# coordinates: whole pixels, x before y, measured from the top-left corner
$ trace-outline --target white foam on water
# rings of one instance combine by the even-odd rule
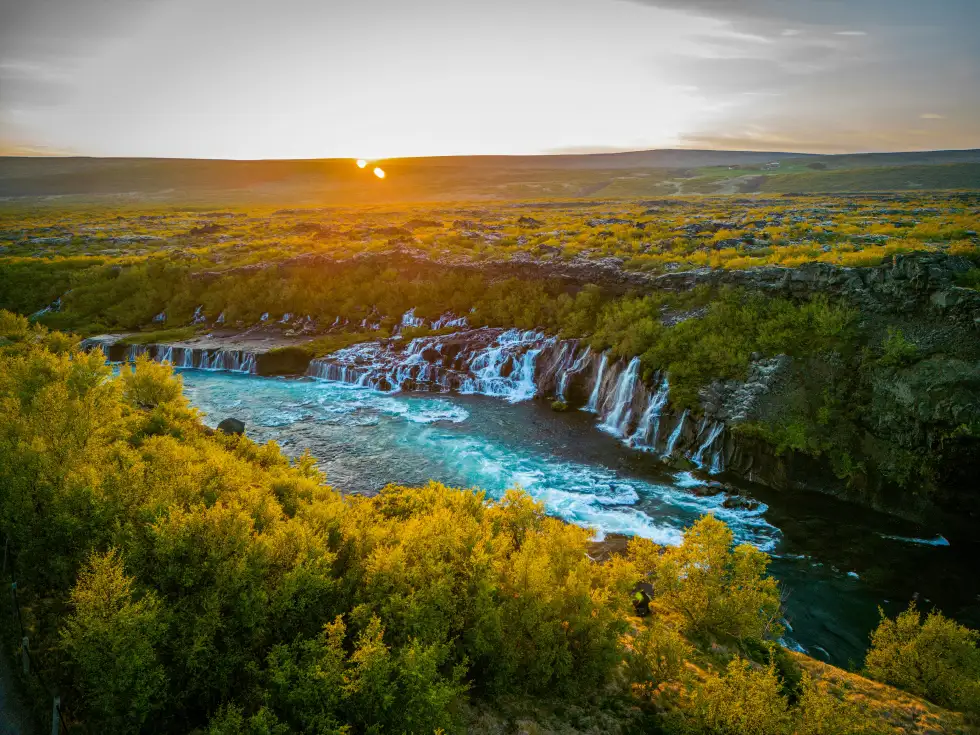
[[[548,512],[569,522],[598,530],[600,535],[610,533],[642,536],[663,544],[679,544],[684,528],[705,513],[713,513],[729,523],[738,541],[751,543],[766,550],[774,548],[780,537],[779,531],[764,520],[765,505],[751,510],[723,508],[724,495],[699,498],[683,489],[698,482],[687,473],[679,473],[670,484],[659,484],[623,474],[597,464],[565,459],[539,447],[487,436],[470,418],[470,412],[456,398],[386,393],[348,384],[311,379],[291,380],[189,370],[183,374],[187,396],[215,422],[230,415],[243,419],[246,424],[276,429],[274,436],[290,443],[295,433],[285,428],[294,423],[303,436],[317,435],[317,425],[337,425],[351,428],[338,445],[325,448],[352,461],[371,461],[370,447],[361,448],[366,441],[395,450],[408,475],[448,479],[449,483],[484,489],[491,497],[500,498],[507,489],[518,486],[546,505]]]
[[[395,417],[417,424],[441,422],[462,423],[469,415],[465,408],[442,398],[414,397],[397,398],[370,389],[342,383],[324,383],[309,380],[257,379],[249,382],[248,399],[241,399],[241,385],[229,374],[230,381],[221,381],[221,373],[213,373],[215,380],[204,380],[198,371],[182,371],[186,391],[192,402],[209,414],[234,412],[249,404],[254,423],[267,427],[284,427],[302,420],[337,422],[356,416],[358,425],[365,425],[365,414],[371,417],[370,424],[376,423],[379,415]]]
[[[950,546],[950,542],[942,535],[938,535],[932,539],[927,539],[911,537],[906,537],[898,535],[879,534],[879,536],[886,539],[895,540],[907,543],[939,547],[946,547]]]
[[[673,479],[678,487],[687,488],[703,485],[704,482],[695,477],[691,472],[683,471],[685,472],[679,472],[673,475]]]

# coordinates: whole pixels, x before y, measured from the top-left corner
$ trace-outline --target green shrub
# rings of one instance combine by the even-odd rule
[[[171,368],[167,365],[155,362],[145,355],[138,355],[134,364],[121,370],[120,377],[124,396],[131,404],[144,408],[152,408],[165,403],[183,403],[181,377],[173,375]]]
[[[115,550],[104,554],[93,554],[71,593],[72,612],[62,631],[62,646],[77,672],[79,685],[85,696],[85,708],[93,725],[106,732],[139,732],[143,724],[166,700],[166,675],[157,651],[164,637],[163,609],[153,590],[138,598],[134,595],[134,580],[125,575],[121,558]]]
[[[679,618],[685,630],[693,634],[723,636],[743,640],[778,638],[782,631],[779,621],[781,612],[779,587],[776,580],[766,575],[769,560],[766,554],[747,544],[734,546],[732,531],[721,521],[709,515],[703,517],[685,532],[682,545],[665,550],[656,567],[655,602],[657,607]]]
[[[799,688],[799,696],[797,704],[793,709],[793,735],[878,735],[892,731],[890,727],[885,726],[857,707],[842,700],[831,691],[819,687],[808,674],[804,673]]]
[[[692,733],[709,733],[713,735],[785,735],[791,722],[787,699],[780,693],[780,684],[773,667],[755,669],[747,660],[736,658],[730,662],[724,675],[709,674],[705,681],[688,690],[684,710],[686,725],[682,730]]]
[[[919,353],[917,346],[906,338],[900,329],[889,328],[887,336],[882,345],[883,352],[879,360],[880,364],[889,367],[903,367],[913,363],[918,359]]]
[[[872,634],[871,645],[865,660],[865,668],[870,677],[901,688],[947,707],[970,712],[980,712],[980,634],[956,623],[937,612],[929,613],[923,622],[921,613],[912,605],[893,620],[887,618],[882,611],[880,624]]]
[[[690,656],[693,650],[690,644],[675,630],[654,619],[639,629],[637,633],[627,639],[626,661],[629,680],[640,685],[645,689],[652,690],[664,683],[678,680],[684,668],[684,663]]]

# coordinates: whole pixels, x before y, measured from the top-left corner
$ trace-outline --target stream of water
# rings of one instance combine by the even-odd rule
[[[751,543],[773,555],[772,571],[782,582],[789,628],[786,641],[837,665],[861,661],[880,604],[890,615],[905,607],[915,594],[926,609],[934,604],[968,622],[980,618],[973,547],[947,543],[938,529],[929,529],[815,493],[780,493],[721,477],[727,485],[758,501],[754,508],[726,508],[720,485],[715,493],[692,493],[706,484],[687,473],[667,471],[649,452],[635,451],[607,432],[597,430],[596,416],[580,410],[555,414],[542,401],[507,402],[487,396],[385,393],[369,388],[330,380],[267,378],[235,373],[182,370],[185,393],[212,427],[228,416],[246,421],[248,435],[258,442],[276,440],[289,455],[311,450],[331,485],[346,492],[373,493],[389,483],[416,485],[432,479],[454,486],[482,488],[494,498],[517,484],[546,505],[548,512],[570,522],[594,528],[601,534],[616,533],[645,536],[665,545],[678,543],[684,528],[708,511],[728,522],[739,541]]]

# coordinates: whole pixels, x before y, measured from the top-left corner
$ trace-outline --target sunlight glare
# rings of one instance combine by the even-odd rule
[[[376,167],[373,172],[375,176],[380,179],[384,179],[386,175],[385,171],[381,167]]]

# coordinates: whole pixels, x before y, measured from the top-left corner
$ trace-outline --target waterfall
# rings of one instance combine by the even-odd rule
[[[328,356],[311,361],[306,375],[322,379],[340,381],[387,391],[404,389],[489,395],[515,402],[531,399],[537,392],[536,371],[541,353],[555,344],[556,340],[534,331],[502,330],[485,328],[449,335],[414,338],[405,345],[396,341],[362,343],[339,350]]]
[[[197,324],[205,322],[205,317],[203,313],[203,306],[197,306],[192,318],[192,324]]]
[[[703,456],[706,450],[708,450],[724,429],[724,424],[721,422],[716,422],[712,427],[706,439],[700,446],[695,454],[691,459],[699,468],[703,468]],[[705,422],[707,421],[707,417],[705,417]]]
[[[604,352],[602,354],[594,386],[588,402],[583,410],[589,411],[594,413],[598,412],[598,406],[604,374],[608,361],[608,353]]]
[[[629,444],[634,447],[655,449],[658,441],[661,414],[669,398],[669,378],[665,375],[657,391],[650,399],[647,407],[643,414],[635,432],[630,439]]]
[[[579,357],[573,361],[572,365],[567,369],[560,370],[559,380],[556,392],[556,397],[561,400],[566,400],[566,393],[569,379],[571,376],[580,372],[586,367],[591,356],[591,348],[587,345]]]
[[[110,359],[110,347],[112,343],[99,338],[86,338],[80,341],[79,346],[82,350],[89,351],[97,348],[103,355],[108,362]]]
[[[452,312],[447,312],[431,323],[431,327],[434,331],[446,328],[451,328],[464,329],[468,327],[468,321],[466,317],[456,317]]]
[[[257,370],[256,354],[242,350],[207,349],[163,344],[165,345],[131,345],[126,348],[125,362],[133,363],[139,355],[146,355],[156,362],[168,362],[176,368],[229,371],[255,374]],[[92,342],[101,346],[108,359],[108,347]]]
[[[612,409],[598,428],[621,438],[625,435],[632,413],[631,407],[635,389],[639,375],[640,357],[634,357],[617,379],[612,400]]]
[[[420,317],[415,317],[415,309],[414,307],[404,313],[401,320],[401,327],[411,327],[415,328],[423,326],[426,321]]]
[[[145,354],[152,358],[152,352],[150,352],[150,347],[146,345],[129,345],[126,351],[126,362],[132,363],[135,362],[138,356]]]
[[[675,428],[669,437],[663,457],[668,457],[672,455],[676,444],[682,431],[689,412],[686,408],[682,413],[678,422]]]
[[[464,381],[460,393],[475,393],[504,398],[513,403],[533,398],[537,391],[534,379],[536,359],[542,350],[541,346],[530,347],[521,355],[521,348],[544,341],[544,335],[532,331],[520,332],[516,330],[509,330],[500,334],[493,345],[477,354],[469,365],[469,372],[472,376]]]
[[[724,460],[723,453],[724,447],[722,446],[715,450],[709,470],[709,474],[720,474],[724,469]]]

